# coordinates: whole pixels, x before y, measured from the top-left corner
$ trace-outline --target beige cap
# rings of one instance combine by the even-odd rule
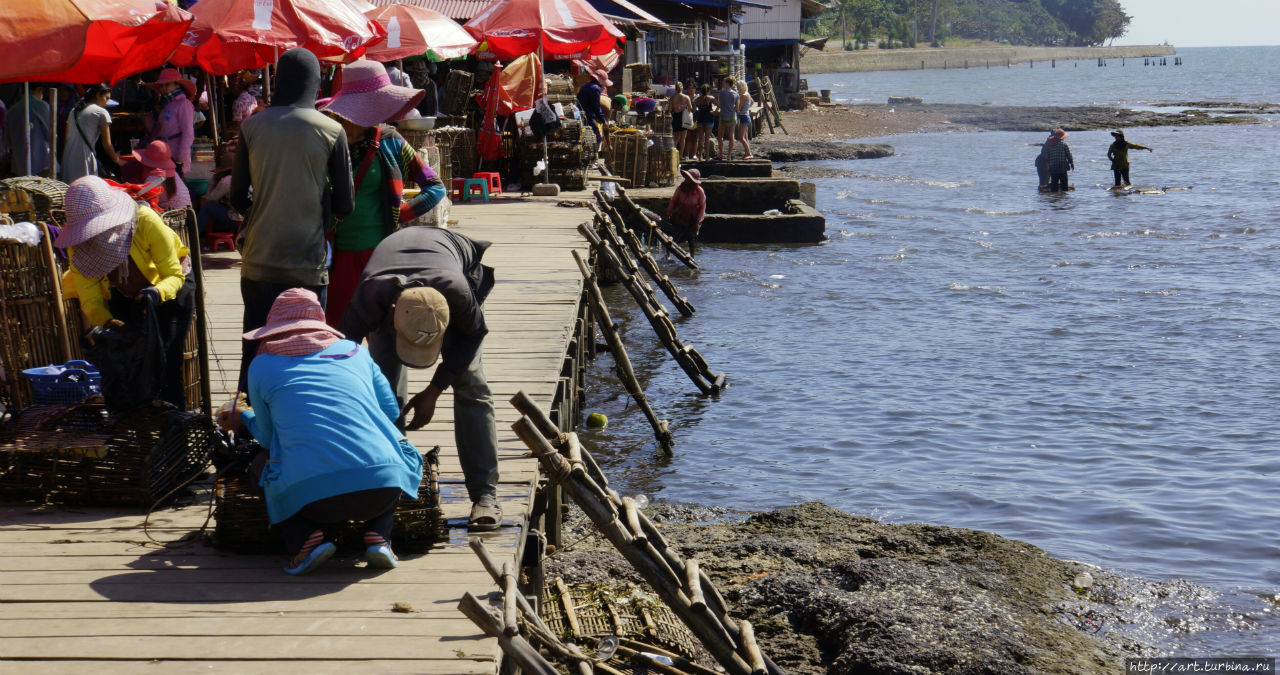
[[[412,287],[402,291],[394,307],[394,325],[396,332],[396,348],[398,357],[406,366],[422,368],[433,366],[439,356],[445,331],[449,321],[449,308],[445,299],[439,291],[428,287]]]

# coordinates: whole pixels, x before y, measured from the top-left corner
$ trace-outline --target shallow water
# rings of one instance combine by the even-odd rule
[[[588,409],[609,415],[609,428],[583,433],[622,490],[665,499],[762,510],[817,498],[852,513],[989,530],[1038,545],[1053,554],[1148,578],[1185,578],[1221,593],[1221,603],[1161,639],[1165,648],[1178,654],[1273,651],[1280,642],[1280,623],[1260,596],[1280,587],[1278,420],[1280,329],[1280,189],[1275,181],[1280,125],[1133,129],[1129,138],[1156,151],[1131,153],[1134,183],[1155,188],[1191,187],[1154,194],[1112,194],[1105,132],[1077,132],[1067,138],[1076,156],[1075,192],[1038,194],[1032,162],[1042,135],[1004,132],[903,135],[885,139],[898,153],[887,159],[821,163],[850,175],[816,180],[830,242],[807,246],[705,247],[700,274],[669,270],[699,313],[677,323],[681,337],[731,380],[719,399],[700,398],[620,288],[608,289],[615,320],[626,322],[625,342],[659,416],[670,420],[676,440],[675,458],[661,460],[647,425],[611,380],[611,359],[597,361]]]

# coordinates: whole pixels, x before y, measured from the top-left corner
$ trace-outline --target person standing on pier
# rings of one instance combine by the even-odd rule
[[[717,104],[719,112],[717,123],[717,135],[718,141],[717,160],[731,160],[737,122],[737,109],[739,98],[732,77],[724,77],[721,82],[721,87],[717,95]],[[728,144],[728,152],[726,155],[725,146],[726,140]]]
[[[1145,150],[1152,152],[1151,148],[1127,142],[1123,130],[1118,130],[1110,133],[1116,140],[1110,145],[1107,155],[1111,162],[1111,168],[1114,175],[1115,187],[1126,186],[1130,185],[1128,150],[1133,149]]]
[[[1050,177],[1049,184],[1049,191],[1053,192],[1069,190],[1067,173],[1074,168],[1074,160],[1070,149],[1064,139],[1069,135],[1063,128],[1057,128],[1040,151],[1045,158]]]
[[[497,436],[492,397],[482,366],[482,346],[487,330],[482,305],[494,285],[493,269],[480,263],[488,244],[441,228],[412,227],[398,230],[381,241],[373,251],[338,327],[347,338],[357,343],[368,337],[370,354],[385,375],[397,397],[404,418],[412,410],[412,420],[402,420],[408,430],[422,429],[432,420],[438,400],[444,390],[453,387],[455,439],[472,507],[467,529],[474,531],[492,531],[501,525],[502,513],[497,498],[498,467]],[[408,398],[407,368],[428,368],[440,361],[426,389]]]
[[[343,217],[354,208],[353,183],[346,136],[341,124],[314,109],[320,82],[320,66],[314,53],[298,47],[284,53],[278,61],[278,85],[273,94],[271,106],[243,121],[232,175],[230,203],[237,212],[245,215],[240,286],[243,303],[243,333],[262,327],[277,296],[288,288],[301,287],[313,291],[324,306],[329,278],[325,232],[332,216]],[[243,340],[239,381],[242,391],[247,384],[248,367],[259,346],[255,341]]]

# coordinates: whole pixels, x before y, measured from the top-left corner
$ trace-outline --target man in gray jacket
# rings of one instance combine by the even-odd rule
[[[370,354],[389,381],[404,412],[414,411],[406,427],[413,431],[431,422],[438,399],[445,389],[453,387],[455,439],[472,507],[468,528],[474,531],[487,531],[499,528],[502,514],[496,498],[498,475],[497,436],[492,398],[482,367],[481,350],[488,331],[481,306],[494,284],[493,269],[480,263],[484,252],[490,244],[442,229],[412,226],[390,234],[374,249],[338,328],[349,339],[358,342],[368,337]],[[408,398],[407,367],[424,368],[433,366],[440,361],[426,389]]]
[[[332,214],[341,218],[354,209],[354,190],[345,132],[340,124],[314,109],[320,82],[320,66],[314,54],[302,48],[287,50],[278,61],[278,84],[269,107],[243,121],[230,190],[231,205],[245,216],[242,247],[241,290],[243,302],[243,333],[262,327],[278,294],[298,286],[315,292],[323,307],[329,279],[325,235]],[[249,364],[257,350],[257,341],[244,341],[239,382],[244,389]]]

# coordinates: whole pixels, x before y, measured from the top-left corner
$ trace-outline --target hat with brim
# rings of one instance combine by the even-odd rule
[[[67,248],[80,245],[104,233],[135,221],[138,205],[127,192],[112,187],[98,176],[84,176],[71,183],[64,196],[64,208],[66,216],[66,225],[53,243],[56,247]]]
[[[1124,132],[1119,130],[1115,131],[1112,131],[1111,134],[1114,137],[1118,139],[1124,139],[1125,137]]]
[[[427,287],[412,287],[402,291],[394,306],[394,325],[396,333],[396,349],[399,360],[408,366],[422,368],[432,366],[438,358],[450,317],[449,307],[443,295],[437,290]]]
[[[1064,139],[1069,135],[1064,129],[1058,128],[1053,132],[1052,136],[1059,139]]]
[[[188,99],[194,99],[196,85],[194,81],[183,77],[179,71],[175,68],[165,68],[160,73],[156,81],[147,83],[146,86],[154,88],[160,85],[170,83],[177,83],[182,87],[186,94]]]
[[[697,169],[689,169],[687,170],[681,170],[681,174],[685,181],[691,182],[696,185],[700,185],[700,171]]]
[[[370,127],[400,119],[420,102],[425,95],[425,91],[393,85],[382,63],[366,60],[361,60],[345,66],[341,72],[340,88],[331,100],[318,107],[318,109],[330,112],[359,126]]]
[[[148,167],[161,170],[166,177],[172,177],[176,175],[176,165],[172,160],[170,150],[165,142],[160,140],[154,140],[146,146],[135,150],[123,158],[132,159]]]
[[[319,330],[327,331],[341,338],[345,336],[326,323],[324,310],[314,292],[304,288],[291,288],[281,293],[272,304],[264,326],[244,333],[242,337],[247,340],[257,340],[293,332]]]
[[[593,74],[597,82],[603,87],[608,87],[613,85],[613,81],[609,79],[607,71],[601,70],[596,70]]]

